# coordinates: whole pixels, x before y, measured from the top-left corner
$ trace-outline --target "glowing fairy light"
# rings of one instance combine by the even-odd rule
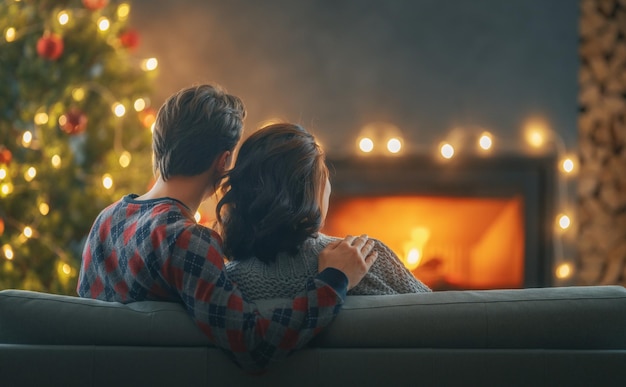
[[[6,259],[11,260],[14,258],[14,254],[12,248],[9,244],[4,244],[2,247],[3,252],[6,258]]]
[[[120,156],[118,161],[119,161],[120,166],[123,168],[125,168],[129,166],[132,159],[131,155],[128,151],[124,151]]]
[[[125,106],[120,103],[115,103],[114,105],[113,103],[112,109],[114,113],[117,117],[122,117],[125,115],[126,111]]]
[[[200,222],[201,218],[201,215],[199,211],[197,211],[194,215],[194,220],[195,218],[196,222]]]
[[[33,229],[31,227],[27,226],[23,228],[23,235],[27,238],[31,238],[33,235]]]
[[[57,154],[56,154],[51,157],[51,165],[56,169],[60,168],[61,164],[61,157]]]
[[[118,6],[117,11],[117,15],[120,20],[124,20],[127,19],[130,13],[130,5],[126,3],[122,3]]]
[[[60,25],[66,25],[69,21],[69,13],[66,11],[62,11],[58,13],[57,18],[58,21]]]
[[[5,32],[5,40],[10,43],[11,42],[13,42],[16,38],[16,32],[15,28],[11,27],[9,27]]]
[[[22,136],[22,145],[25,147],[29,147],[33,139],[32,132],[28,131],[25,131]]]
[[[571,220],[568,215],[562,214],[558,217],[558,223],[560,228],[564,230],[569,228],[571,224]]]
[[[453,146],[449,143],[445,143],[441,145],[440,150],[440,154],[446,159],[451,159],[454,155],[455,151]]]
[[[78,102],[83,100],[85,96],[85,91],[83,88],[79,87],[72,89],[72,96],[74,100]]]
[[[402,145],[400,139],[396,138],[392,138],[388,140],[387,144],[387,148],[389,152],[395,154],[401,151]]]
[[[566,158],[562,161],[561,166],[561,168],[564,172],[568,174],[573,172],[575,166],[574,161],[570,158]]]
[[[99,17],[97,24],[100,31],[107,31],[110,27],[110,21],[105,17],[101,17],[100,19]]]
[[[5,179],[7,176],[7,171],[5,167],[0,167],[0,180]]]
[[[485,151],[490,150],[493,144],[492,136],[489,133],[485,132],[480,136],[479,141],[479,147]]]
[[[105,174],[102,178],[102,184],[105,189],[111,189],[113,186],[113,179],[111,175],[109,174]]]
[[[359,142],[359,148],[362,152],[367,153],[371,152],[373,150],[374,146],[374,145],[373,141],[369,138],[365,137],[366,138],[362,138]]]
[[[149,58],[145,60],[144,59],[142,66],[143,70],[147,71],[151,71],[155,70],[158,66],[158,60],[155,58]]]
[[[24,179],[28,182],[32,181],[36,176],[37,175],[37,171],[35,167],[29,167],[24,174]]]
[[[144,110],[146,106],[146,101],[142,98],[138,98],[134,103],[134,109],[138,112]]]
[[[66,275],[70,275],[71,271],[71,266],[69,264],[65,263],[62,266],[62,272]]]
[[[569,278],[573,272],[571,264],[567,263],[561,263],[557,268],[555,272],[557,278],[562,279]]]
[[[44,112],[39,112],[41,113],[37,113],[34,117],[34,123],[37,125],[44,125],[48,123],[49,119],[49,118],[48,114]]]
[[[46,216],[49,212],[50,208],[48,204],[44,202],[43,202],[39,204],[39,212],[44,216]]]
[[[0,195],[3,195],[1,196],[5,197],[12,193],[14,188],[12,183],[8,182],[10,183],[5,183],[1,185],[0,186]]]

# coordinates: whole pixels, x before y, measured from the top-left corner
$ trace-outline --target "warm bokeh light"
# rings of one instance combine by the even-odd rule
[[[138,112],[144,110],[146,107],[146,102],[143,98],[139,98],[137,99],[136,99],[133,105],[135,110]]]
[[[446,159],[451,159],[454,155],[455,151],[453,146],[449,143],[445,143],[440,146],[440,154]]]
[[[528,143],[532,146],[536,148],[541,147],[545,141],[542,133],[537,131],[529,131],[526,138]]]
[[[390,138],[387,143],[387,147],[388,151],[395,154],[401,151],[402,145],[401,140],[397,138]]]
[[[359,142],[359,148],[362,152],[367,153],[371,152],[373,150],[374,146],[374,145],[373,141],[369,138],[365,137],[366,138],[362,138]]]
[[[23,228],[23,235],[27,238],[31,238],[33,235],[33,231],[31,227],[27,226]]]
[[[25,131],[22,137],[22,145],[25,147],[29,147],[32,141],[33,137],[31,132],[29,131]]]
[[[13,186],[14,185],[9,182],[10,183],[5,183],[1,185],[0,186],[0,193],[2,196],[6,196],[12,193],[14,188]]]
[[[8,27],[5,33],[5,40],[8,42],[12,42],[15,40],[16,36],[16,32],[15,28],[11,27]]]
[[[490,150],[493,144],[493,142],[492,137],[490,133],[485,132],[480,136],[479,141],[479,147],[484,150]]]
[[[32,181],[36,176],[37,175],[37,171],[36,168],[31,166],[31,167],[28,168],[24,174],[24,179],[28,182]]]
[[[125,106],[120,103],[114,103],[112,107],[112,109],[114,113],[117,117],[122,117],[125,115],[126,111]]]
[[[66,11],[62,11],[58,13],[57,18],[58,22],[62,25],[66,25],[69,21],[69,13]]]
[[[3,252],[6,258],[6,259],[11,260],[14,258],[14,254],[12,248],[9,244],[4,244],[2,247]]]
[[[56,154],[52,156],[51,161],[52,166],[56,169],[60,168],[61,164],[61,157],[57,154]]]
[[[559,227],[563,230],[564,230],[570,227],[571,223],[571,219],[565,214],[561,214],[560,216],[559,214],[558,221]]]
[[[81,101],[84,99],[85,95],[85,91],[83,88],[79,87],[72,89],[72,96],[75,101]]]
[[[7,171],[6,168],[2,167],[0,169],[0,180],[5,179],[7,175]]]
[[[567,263],[561,263],[557,268],[555,272],[557,278],[561,279],[565,279],[570,277],[572,273],[572,268],[571,264]]]
[[[105,174],[102,178],[102,184],[105,189],[111,189],[113,186],[113,179],[111,175],[109,174]]]
[[[527,143],[532,147],[537,149],[543,147],[547,140],[550,130],[549,126],[544,120],[540,119],[530,119],[524,126],[524,136]]]
[[[71,266],[69,264],[65,263],[62,266],[62,272],[67,275],[70,275],[71,271]]]
[[[119,164],[124,168],[125,168],[129,166],[132,159],[132,158],[131,154],[127,151],[125,151],[120,155],[119,160]]]
[[[574,171],[575,165],[573,159],[569,158],[565,158],[562,162],[561,165],[561,169],[566,173],[571,173]]]
[[[124,20],[128,17],[130,12],[130,8],[129,4],[125,3],[122,3],[118,6],[117,11],[117,15],[120,20]]]
[[[43,202],[39,204],[39,212],[44,216],[46,216],[49,212],[50,209],[48,204],[44,202]]]
[[[48,123],[49,119],[49,118],[48,114],[44,112],[39,112],[41,113],[37,113],[34,117],[34,123],[37,125],[44,125]]]
[[[100,19],[99,17],[97,24],[100,31],[107,31],[110,27],[110,21],[105,17],[101,17]]]
[[[158,60],[155,58],[149,58],[145,60],[144,59],[142,66],[142,68],[146,71],[150,71],[155,70],[158,66]]]
[[[194,220],[195,218],[196,222],[200,222],[201,218],[201,215],[199,211],[197,211],[194,215]]]

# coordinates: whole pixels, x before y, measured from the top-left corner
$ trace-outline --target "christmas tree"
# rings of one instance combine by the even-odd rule
[[[74,295],[84,240],[94,219],[102,209],[128,192],[145,191],[151,182],[151,128],[156,110],[148,103],[157,60],[141,60],[132,55],[140,37],[129,25],[130,4],[105,0],[5,0],[0,6],[0,25],[3,30],[0,39],[0,90],[0,289],[15,288]]]

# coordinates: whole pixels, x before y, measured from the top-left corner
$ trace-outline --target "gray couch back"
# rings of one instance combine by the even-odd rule
[[[311,342],[310,347],[333,348],[480,348],[605,349],[626,349],[626,289],[619,286],[594,286],[508,290],[470,291],[453,291],[387,296],[349,296],[334,323]],[[165,346],[204,347],[212,345],[193,323],[180,304],[153,301],[123,304],[19,290],[2,290],[0,294],[0,344]],[[260,309],[269,309],[286,300],[274,300],[259,303]]]

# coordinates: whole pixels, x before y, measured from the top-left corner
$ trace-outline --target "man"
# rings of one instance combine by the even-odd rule
[[[80,296],[124,303],[146,300],[162,300],[182,303],[196,323],[215,345],[230,354],[236,363],[246,370],[257,370],[266,367],[271,360],[285,356],[304,345],[317,333],[330,323],[339,310],[347,291],[358,283],[377,258],[372,242],[363,236],[357,238],[350,236],[330,246],[320,254],[318,275],[306,285],[306,290],[286,306],[274,309],[269,315],[263,315],[228,278],[225,272],[220,236],[214,231],[196,223],[193,216],[202,201],[214,194],[231,161],[233,150],[241,138],[245,109],[240,99],[209,84],[184,89],[170,97],[159,110],[153,135],[153,160],[157,181],[148,192],[140,196],[130,194],[103,210],[94,222],[85,246],[77,290]]]

